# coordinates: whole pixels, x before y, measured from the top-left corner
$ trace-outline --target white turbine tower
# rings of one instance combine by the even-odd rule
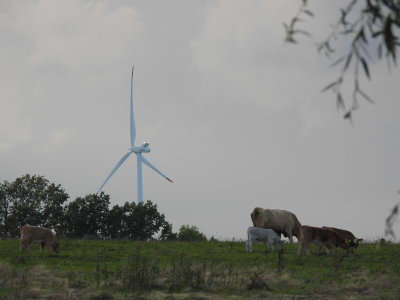
[[[131,147],[128,152],[124,155],[122,157],[112,170],[98,190],[97,194],[101,192],[103,188],[112,176],[131,154],[135,153],[137,157],[137,185],[138,199],[138,203],[143,203],[142,175],[142,162],[166,179],[171,182],[173,181],[167,177],[151,164],[146,158],[142,156],[142,153],[149,153],[150,151],[149,143],[145,142],[139,147],[134,146],[136,134],[135,124],[134,120],[133,93],[133,75],[134,67],[132,67],[131,82],[131,87],[130,110],[130,129],[131,143]]]

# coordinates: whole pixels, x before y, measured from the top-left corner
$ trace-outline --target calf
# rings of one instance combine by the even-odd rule
[[[326,228],[322,228],[303,225],[301,228],[301,235],[299,243],[298,251],[298,255],[302,254],[305,250],[309,254],[308,246],[312,243],[322,244],[326,246],[328,254],[334,254],[337,247],[342,248],[346,250],[350,249],[349,241],[343,238],[336,232],[330,229]]]
[[[21,228],[20,245],[20,250],[23,250],[29,247],[31,243],[40,243],[41,251],[45,246],[52,248],[55,252],[59,253],[59,244],[55,237],[55,236],[51,230],[47,228],[34,226],[30,225],[26,225]]]
[[[283,240],[282,242],[280,238],[276,232],[271,229],[267,229],[255,227],[249,227],[247,231],[248,240],[246,242],[246,248],[247,252],[252,252],[255,241],[267,242],[269,248],[273,250],[277,244],[281,250],[284,246]]]
[[[330,229],[334,231],[340,235],[343,239],[348,240],[349,240],[349,244],[351,248],[351,252],[352,251],[358,247],[360,241],[364,240],[362,239],[357,238],[349,231],[332,227],[328,227],[324,226],[321,228],[325,228]]]

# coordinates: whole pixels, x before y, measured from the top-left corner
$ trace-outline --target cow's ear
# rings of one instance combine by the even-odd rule
[[[361,239],[357,239],[358,242],[363,241],[362,237]]]

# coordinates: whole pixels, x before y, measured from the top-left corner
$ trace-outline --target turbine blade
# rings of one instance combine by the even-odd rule
[[[132,67],[131,80],[131,85],[130,110],[130,128],[131,144],[131,148],[135,147],[134,146],[135,139],[136,135],[135,123],[134,118],[134,113],[133,100],[134,96],[133,91],[133,78],[134,66]]]
[[[145,157],[141,156],[141,158],[142,162],[152,169],[166,179],[171,182],[173,182],[172,180],[162,173],[151,164]]]
[[[131,154],[133,152],[128,152],[122,157],[112,170],[108,176],[100,187],[96,194],[100,193],[105,185],[109,180],[112,176],[124,162]]]

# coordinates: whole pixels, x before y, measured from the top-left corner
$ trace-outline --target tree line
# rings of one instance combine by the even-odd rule
[[[110,196],[104,193],[87,195],[68,202],[69,196],[61,186],[50,182],[42,176],[27,174],[16,179],[12,182],[4,181],[0,184],[0,236],[4,238],[13,238],[19,236],[21,227],[27,224],[46,227],[54,229],[59,237],[76,238],[85,238],[147,240],[152,239],[157,233],[159,239],[168,240],[207,240],[205,236],[199,232],[196,226],[183,225],[178,233],[172,232],[172,226],[158,210],[157,205],[148,200],[144,203],[126,202],[122,206],[118,205],[110,206]]]

